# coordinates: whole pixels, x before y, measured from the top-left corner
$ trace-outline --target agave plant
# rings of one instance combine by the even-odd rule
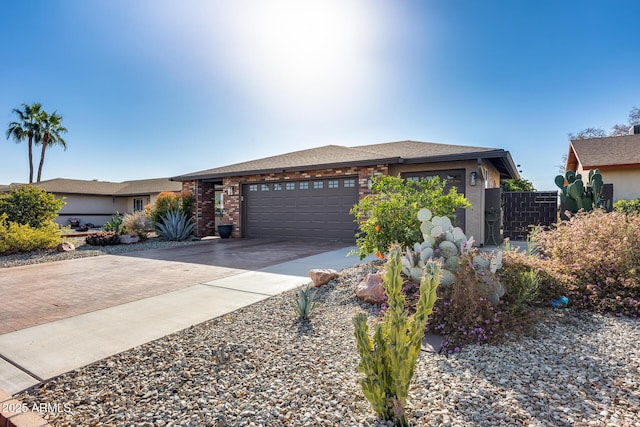
[[[296,301],[296,309],[298,316],[299,320],[303,321],[308,320],[312,312],[315,308],[317,304],[315,300],[315,289],[311,289],[308,285],[306,288],[300,289],[298,291],[298,295]]]
[[[183,212],[179,210],[173,210],[167,212],[156,225],[159,236],[166,240],[179,241],[184,240],[191,235],[195,227],[190,218]]]

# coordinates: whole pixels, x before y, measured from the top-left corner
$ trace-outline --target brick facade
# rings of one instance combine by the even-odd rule
[[[202,237],[215,234],[215,189],[213,183],[198,180],[196,181],[186,181],[182,183],[183,192],[189,192],[194,198],[194,211],[192,215],[193,220],[196,225],[195,235]]]
[[[377,175],[388,175],[388,165],[377,165],[375,166],[321,169],[305,171],[251,175],[233,177],[227,177],[223,178],[224,206],[224,212],[223,223],[234,225],[231,237],[242,237],[241,189],[243,184],[258,182],[297,180],[317,178],[344,177],[358,177],[359,193],[359,199],[370,193],[369,186],[370,178]],[[195,206],[194,220],[196,224],[197,235],[201,237],[214,234],[215,226],[215,200],[213,184],[199,181],[188,181],[183,183],[183,190],[188,191],[193,195],[196,201]]]

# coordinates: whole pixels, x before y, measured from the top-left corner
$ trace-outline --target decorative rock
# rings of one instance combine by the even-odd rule
[[[339,277],[338,271],[331,269],[313,269],[309,271],[309,275],[313,282],[313,287],[318,287],[322,286],[326,284],[331,280],[335,279]]]
[[[356,296],[363,301],[373,304],[382,304],[385,300],[386,293],[382,284],[383,282],[383,273],[373,273],[367,275],[365,279],[359,284],[356,290]]]
[[[75,247],[72,243],[68,242],[61,242],[57,247],[57,251],[60,252],[68,252],[75,251]]]
[[[120,236],[120,243],[123,244],[131,244],[136,243],[140,240],[138,236],[129,234],[125,234]]]

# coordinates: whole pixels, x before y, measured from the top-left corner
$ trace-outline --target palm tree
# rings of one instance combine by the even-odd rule
[[[67,129],[62,126],[62,117],[54,111],[52,114],[48,114],[45,110],[39,115],[40,130],[40,137],[36,139],[36,144],[41,143],[42,147],[41,155],[37,177],[37,182],[41,182],[41,176],[47,147],[55,145],[61,145],[66,150],[67,146],[65,141],[60,134],[66,133]]]
[[[34,140],[38,141],[40,134],[40,127],[41,103],[35,103],[31,105],[24,103],[22,104],[23,110],[13,109],[12,112],[18,116],[18,121],[11,122],[6,132],[7,139],[12,137],[17,144],[27,139],[28,143],[28,151],[30,172],[29,175],[29,184],[33,183],[33,146]]]

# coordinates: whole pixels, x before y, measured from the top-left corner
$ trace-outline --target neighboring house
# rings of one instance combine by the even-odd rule
[[[142,210],[146,205],[154,203],[159,193],[164,192],[181,192],[181,184],[164,178],[128,181],[117,183],[112,182],[77,180],[57,178],[32,184],[54,194],[58,198],[64,198],[66,203],[60,211],[56,222],[64,226],[69,225],[69,218],[78,218],[81,224],[89,223],[100,226],[107,222],[111,216],[117,212],[121,214]],[[24,184],[11,184],[10,187],[20,186]]]
[[[485,188],[498,188],[501,179],[520,178],[517,169],[508,151],[502,149],[441,144],[410,141],[397,142],[351,147],[332,145],[289,153],[188,174],[172,178],[183,183],[183,191],[190,191],[196,199],[196,223],[198,236],[214,235],[214,211],[216,190],[221,189],[223,193],[224,221],[234,224],[234,237],[257,237],[340,240],[353,241],[357,228],[349,211],[356,202],[369,193],[370,179],[376,175],[400,175],[409,179],[438,176],[447,180],[448,186],[455,186],[473,206],[457,214],[457,220],[469,236],[474,235],[476,242],[483,242],[485,230]]]
[[[640,126],[631,127],[631,134],[622,136],[574,140],[570,141],[566,165],[566,170],[572,170],[587,176],[589,170],[600,169],[605,184],[613,184],[613,202],[625,199],[629,200],[640,198],[640,149]]]

